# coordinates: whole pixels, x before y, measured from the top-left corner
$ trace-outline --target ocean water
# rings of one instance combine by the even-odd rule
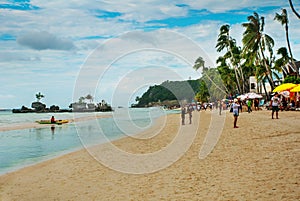
[[[56,113],[54,114],[49,113],[37,114],[33,113],[21,114],[14,114],[9,111],[0,111],[0,127],[15,125],[19,125],[31,123],[41,119],[50,119],[51,116],[54,115],[56,119],[67,119],[98,115],[96,116],[111,114],[113,117],[105,118],[101,118],[85,121],[74,122],[67,124],[43,127],[44,128],[35,128],[16,130],[4,131],[0,131],[0,175],[12,171],[74,151],[81,149],[87,146],[103,143],[139,133],[153,125],[155,119],[168,113],[172,113],[175,111],[165,111],[160,108],[137,109],[117,109],[111,113]]]

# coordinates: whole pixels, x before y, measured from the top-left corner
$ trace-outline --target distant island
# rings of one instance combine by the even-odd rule
[[[93,98],[89,93],[88,95],[84,97],[80,97],[78,102],[71,103],[69,106],[69,109],[60,109],[60,107],[55,105],[53,105],[48,108],[44,103],[40,102],[40,100],[46,96],[42,95],[40,92],[36,94],[36,97],[37,101],[33,102],[32,101],[31,108],[29,108],[23,105],[20,109],[12,109],[13,114],[14,113],[47,113],[52,112],[56,113],[67,112],[106,112],[113,111],[111,106],[103,100],[99,103],[93,103]],[[89,100],[89,103],[86,103],[85,100]]]

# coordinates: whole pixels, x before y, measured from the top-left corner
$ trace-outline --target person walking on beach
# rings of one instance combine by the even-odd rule
[[[187,111],[189,115],[189,124],[193,123],[192,122],[192,115],[193,107],[191,106],[189,106]]]
[[[234,120],[234,128],[238,128],[237,124],[237,120],[239,115],[239,112],[240,104],[239,104],[237,99],[234,99],[234,103],[232,105]]]
[[[223,107],[223,103],[220,99],[218,102],[219,111],[219,115],[221,115],[222,107]]]
[[[254,101],[254,107],[255,111],[258,111],[259,109],[259,100],[256,98]]]
[[[278,115],[280,100],[278,96],[278,95],[277,91],[274,96],[271,98],[271,102],[270,104],[272,107],[272,119],[274,119],[274,114],[276,111],[276,119],[278,119]]]
[[[252,108],[251,110],[252,104],[252,100],[250,99],[248,99],[247,102],[248,113],[252,112]]]
[[[182,125],[185,125],[185,117],[186,111],[185,106],[182,106],[181,109],[181,115]]]
[[[242,101],[239,97],[238,99],[238,102],[240,106],[239,111],[240,109],[241,114],[242,112],[242,104],[243,106]]]

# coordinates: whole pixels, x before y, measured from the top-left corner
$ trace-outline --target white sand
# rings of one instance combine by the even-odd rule
[[[211,116],[209,111],[202,111],[197,135],[190,148],[182,157],[169,167],[153,173],[136,175],[119,172],[108,168],[97,161],[85,150],[79,151],[7,174],[0,177],[0,200],[6,201],[17,200],[31,201],[36,200],[149,200],[265,200],[300,200],[300,146],[299,142],[300,130],[300,112],[280,112],[278,120],[272,120],[270,111],[259,111],[251,113],[242,113],[238,120],[239,129],[233,129],[233,120],[232,115],[228,113],[222,135],[212,152],[203,160],[199,160],[199,151],[210,124]],[[126,138],[113,142],[116,147],[131,153],[151,153],[162,149],[172,142],[180,127],[180,114],[168,115],[167,123],[158,136],[147,139]],[[156,131],[151,128],[148,134]],[[195,118],[200,113],[194,113]],[[147,132],[142,135],[147,136]]]

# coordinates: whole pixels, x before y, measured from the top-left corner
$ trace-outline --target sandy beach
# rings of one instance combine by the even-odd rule
[[[262,110],[249,113],[241,113],[238,120],[239,129],[233,129],[233,118],[231,113],[226,112],[225,124],[220,137],[212,152],[205,159],[199,159],[199,152],[211,123],[211,111],[193,112],[193,124],[183,126],[189,138],[188,132],[199,126],[195,137],[189,149],[177,160],[169,166],[160,170],[145,174],[130,174],[117,171],[104,165],[91,156],[87,150],[81,150],[4,175],[0,176],[0,200],[6,201],[17,200],[29,201],[38,200],[152,200],[225,200],[231,201],[236,200],[300,200],[300,116],[300,112],[290,111],[279,112],[279,119],[271,120],[271,111]],[[113,142],[116,147],[129,153],[138,154],[152,153],[163,149],[169,145],[176,136],[180,128],[180,114],[171,114],[167,116],[166,123],[157,135],[151,137],[160,128],[155,126],[136,138],[127,137]],[[144,135],[144,139],[139,138]]]

